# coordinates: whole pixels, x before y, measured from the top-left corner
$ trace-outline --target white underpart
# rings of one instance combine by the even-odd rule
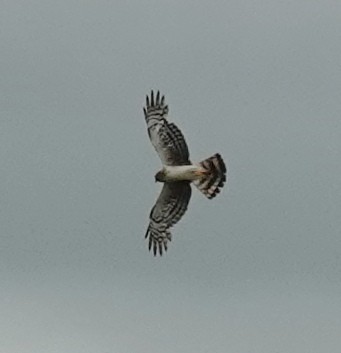
[[[194,173],[201,170],[201,167],[200,167],[196,165],[184,165],[182,166],[164,166],[165,175],[166,181],[178,181],[185,180],[192,181],[197,179],[201,177],[200,176]]]

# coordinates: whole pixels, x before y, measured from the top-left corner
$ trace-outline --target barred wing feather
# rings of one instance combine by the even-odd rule
[[[174,123],[170,123],[167,121],[168,107],[165,103],[164,96],[160,97],[159,91],[158,91],[154,100],[154,93],[152,90],[150,97],[146,96],[146,105],[144,108],[144,114],[147,125],[149,137],[163,164],[172,166],[177,165],[186,165],[191,164],[189,160],[189,151],[184,137],[181,131]]]
[[[163,251],[167,251],[168,245],[168,241],[171,241],[171,234],[169,229],[180,220],[186,211],[191,197],[191,188],[189,182],[183,181],[184,182],[165,183],[155,205],[152,209],[150,215],[150,222],[145,237],[149,239],[149,250],[153,249],[154,256],[158,253],[162,255]]]

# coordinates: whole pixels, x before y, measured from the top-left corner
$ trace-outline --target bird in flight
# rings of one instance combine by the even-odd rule
[[[216,154],[198,163],[192,163],[189,159],[189,151],[184,136],[177,126],[173,123],[168,122],[167,118],[168,112],[168,105],[166,105],[164,96],[160,96],[159,90],[154,98],[154,91],[151,91],[151,95],[146,97],[146,106],[143,108],[149,136],[151,142],[158,154],[163,165],[162,169],[155,174],[155,181],[164,183],[162,190],[155,204],[150,213],[150,222],[144,238],[149,238],[149,250],[153,249],[154,257],[158,254],[161,256],[168,248],[168,242],[171,241],[171,235],[170,228],[178,222],[187,210],[191,195],[191,188],[190,184],[192,183],[209,199],[214,198],[220,191],[226,181],[226,166],[220,154]]]

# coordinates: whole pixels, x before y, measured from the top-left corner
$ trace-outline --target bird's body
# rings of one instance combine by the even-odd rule
[[[161,180],[157,180],[163,182],[187,181],[193,181],[202,177],[202,173],[204,173],[204,170],[200,167],[196,165],[192,164],[191,165],[169,166],[164,166],[162,170],[157,173],[157,174],[162,175]]]
[[[189,160],[189,151],[186,142],[182,133],[174,123],[169,123],[167,119],[168,107],[164,101],[164,96],[160,97],[159,91],[154,100],[154,94],[152,90],[150,97],[146,96],[146,105],[144,109],[144,113],[147,125],[149,137],[162,162],[163,167],[155,176],[155,180],[164,183],[163,189],[150,213],[150,222],[146,234],[146,238],[149,237],[149,249],[153,248],[154,256],[158,253],[162,255],[163,250],[167,250],[169,241],[171,240],[170,228],[179,221],[186,211],[191,197],[191,182],[208,198],[212,199],[219,193],[226,180],[226,169],[225,164],[220,154],[216,154],[198,163],[194,164]]]

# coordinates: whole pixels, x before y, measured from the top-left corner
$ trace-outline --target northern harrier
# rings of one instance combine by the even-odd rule
[[[170,228],[178,222],[187,210],[191,195],[191,182],[209,199],[214,198],[220,191],[226,180],[226,168],[223,160],[220,154],[216,154],[198,163],[192,163],[189,159],[189,151],[183,135],[176,125],[167,121],[168,107],[165,103],[164,95],[161,98],[158,90],[155,98],[152,90],[150,97],[146,96],[146,106],[143,108],[148,130],[149,137],[162,162],[163,167],[155,176],[155,181],[164,183],[163,188],[150,214],[150,222],[145,237],[149,239],[149,250],[153,249],[154,256],[158,253],[162,255],[163,251],[167,251],[168,243],[171,239]]]

